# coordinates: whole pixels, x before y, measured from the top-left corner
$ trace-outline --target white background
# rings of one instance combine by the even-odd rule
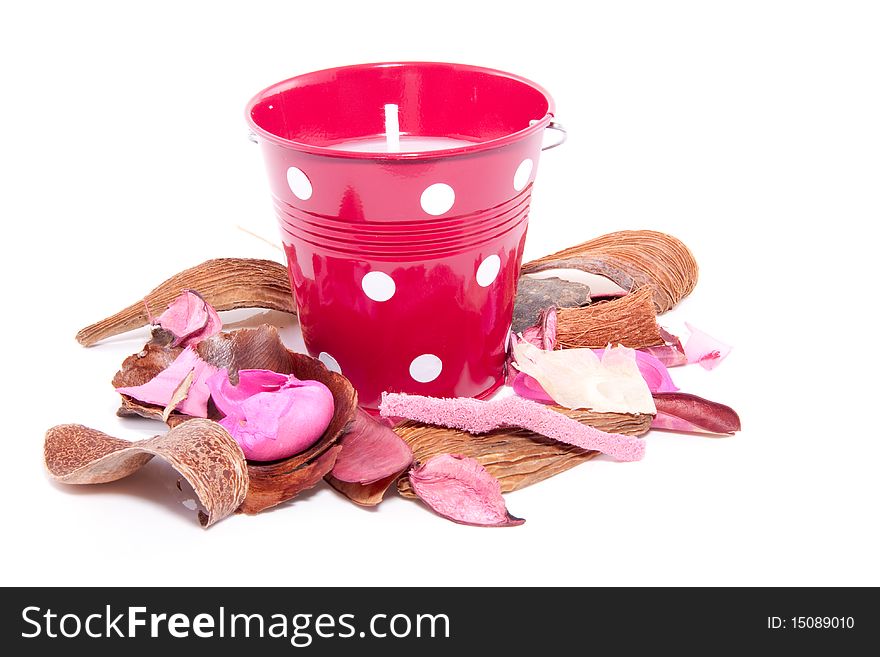
[[[729,585],[880,584],[877,562],[878,440],[875,259],[880,171],[880,22],[875,2],[470,2],[15,3],[4,8],[0,28],[2,62],[3,388],[1,580],[3,584],[259,584],[314,585],[664,584]],[[511,512],[528,520],[520,529],[488,530],[457,526],[394,494],[374,512],[356,507],[323,485],[288,505],[257,517],[235,516],[203,531],[172,489],[174,474],[158,463],[122,483],[78,489],[50,484],[41,463],[43,433],[54,424],[76,421],[131,440],[153,435],[160,425],[114,417],[118,399],[109,382],[124,356],[141,348],[146,330],[85,350],[74,341],[75,330],[132,302],[170,274],[214,256],[281,257],[280,251],[238,230],[237,225],[278,241],[259,149],[247,141],[242,107],[255,91],[286,77],[333,65],[397,59],[461,61],[509,70],[538,81],[553,93],[570,141],[543,157],[537,177],[526,256],[532,258],[612,230],[649,227],[675,234],[693,248],[702,270],[694,295],[662,321],[676,330],[687,320],[735,346],[732,355],[713,373],[694,367],[672,371],[680,388],[734,406],[743,418],[743,433],[725,440],[652,432],[643,463],[620,463],[599,459],[506,498]]]

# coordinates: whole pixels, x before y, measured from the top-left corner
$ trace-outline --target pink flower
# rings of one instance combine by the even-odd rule
[[[291,375],[286,375],[267,370],[240,370],[238,386],[231,385],[225,368],[208,379],[207,383],[216,406],[225,416],[220,422],[240,445],[247,459],[257,461],[272,461],[285,458],[301,452],[313,445],[323,434],[332,419],[334,408],[332,393],[325,385],[317,381],[302,381]]]
[[[193,345],[206,338],[216,334],[221,330],[222,323],[215,309],[209,304],[196,292],[189,290],[184,290],[154,322],[175,336],[173,346],[184,346]]]
[[[691,334],[684,346],[684,350],[687,357],[688,363],[698,363],[707,370],[712,370],[731,352],[731,347],[686,322],[686,327],[690,330]]]

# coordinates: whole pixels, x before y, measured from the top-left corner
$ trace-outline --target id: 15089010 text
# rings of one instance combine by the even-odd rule
[[[767,619],[767,629],[774,629],[854,629],[854,617],[850,616],[795,616],[786,618],[775,616],[769,616]]]

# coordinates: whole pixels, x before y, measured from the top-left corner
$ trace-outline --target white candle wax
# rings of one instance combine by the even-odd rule
[[[477,143],[472,141],[443,137],[399,135],[399,152],[421,152],[459,148]],[[389,152],[386,136],[378,136],[356,139],[342,142],[327,146],[329,149],[359,152],[372,152],[376,153]]]

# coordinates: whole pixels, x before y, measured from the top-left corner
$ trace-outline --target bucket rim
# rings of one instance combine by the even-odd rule
[[[493,68],[461,63],[429,61],[392,61],[347,65],[327,68],[296,75],[268,86],[253,96],[245,106],[245,118],[251,132],[260,139],[301,152],[329,157],[359,160],[403,161],[418,161],[472,154],[495,149],[520,141],[547,128],[555,116],[555,102],[547,90],[536,82],[519,75]],[[526,128],[489,140],[461,147],[428,151],[376,152],[346,151],[297,141],[280,137],[264,129],[254,121],[252,113],[257,104],[267,97],[289,86],[292,82],[309,76],[325,74],[354,69],[387,68],[403,66],[446,67],[508,78],[530,87],[541,94],[547,101],[548,110],[544,117],[532,121]]]

